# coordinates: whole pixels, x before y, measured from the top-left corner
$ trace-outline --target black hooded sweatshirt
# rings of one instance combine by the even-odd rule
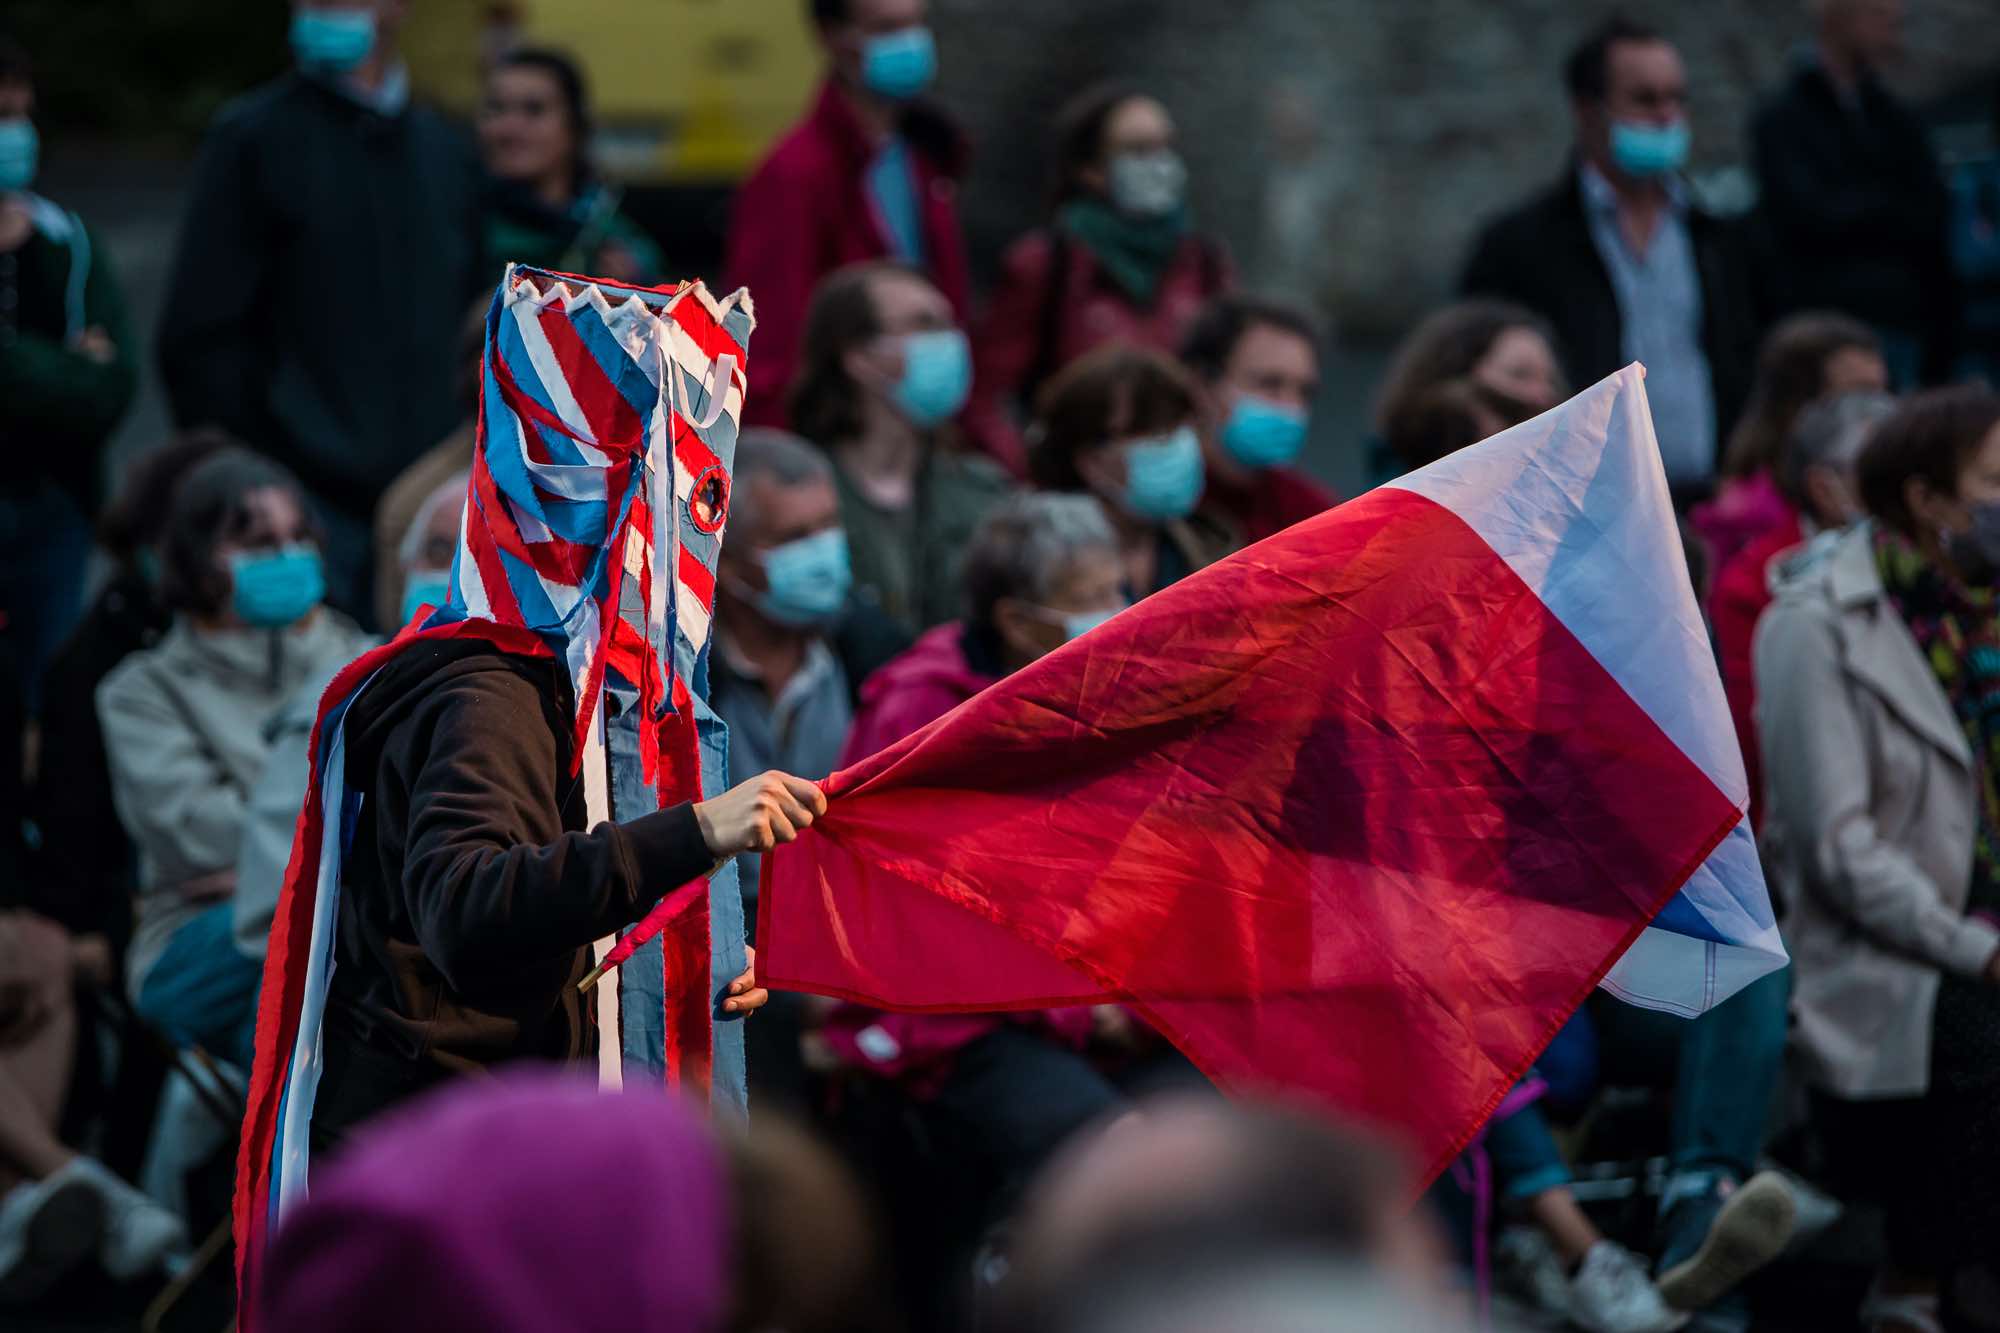
[[[464,639],[413,644],[385,665],[350,708],[345,728],[347,790],[362,794],[343,874],[334,967],[324,1026],[325,1067],[314,1115],[314,1139],[323,1145],[382,1108],[449,1076],[514,1059],[578,1060],[596,1047],[590,998],[576,992],[592,942],[640,919],[664,893],[705,873],[712,861],[689,803],[588,830],[582,775],[573,775],[574,729],[567,685],[552,659],[507,655],[478,640]]]

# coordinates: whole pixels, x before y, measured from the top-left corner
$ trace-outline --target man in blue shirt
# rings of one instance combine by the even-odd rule
[[[1746,397],[1763,305],[1741,229],[1701,210],[1680,175],[1689,147],[1685,67],[1676,48],[1657,32],[1620,19],[1601,28],[1575,50],[1565,69],[1576,133],[1572,161],[1552,186],[1484,228],[1460,286],[1466,294],[1503,297],[1538,311],[1553,324],[1570,381],[1585,386],[1632,360],[1643,361],[1663,460],[1678,499],[1695,499],[1712,485],[1718,446]]]

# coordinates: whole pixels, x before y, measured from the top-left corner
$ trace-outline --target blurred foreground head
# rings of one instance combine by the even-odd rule
[[[768,1328],[839,1333],[874,1326],[862,1304],[871,1289],[872,1232],[851,1183],[838,1166],[802,1135],[760,1125],[752,1138],[733,1142],[715,1131],[692,1104],[653,1088],[603,1095],[589,1081],[539,1071],[451,1085],[366,1128],[346,1151],[317,1166],[312,1195],[281,1225],[255,1289],[256,1328],[301,1333],[368,1328],[495,1332],[635,1326],[657,1333],[709,1333]]]
[[[1009,1329],[1056,1328],[1061,1313],[1095,1306],[1095,1294],[1154,1288],[1173,1275],[1206,1275],[1205,1281],[1258,1266],[1294,1261],[1314,1269],[1371,1270],[1412,1291],[1430,1286],[1441,1273],[1441,1250],[1427,1216],[1409,1209],[1415,1182],[1400,1153],[1386,1141],[1299,1110],[1202,1099],[1159,1101],[1070,1147],[1048,1166],[1024,1206],[1006,1303]]]

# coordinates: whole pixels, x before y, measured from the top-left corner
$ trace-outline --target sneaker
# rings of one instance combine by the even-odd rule
[[[92,1159],[79,1158],[83,1172],[104,1201],[105,1219],[99,1257],[105,1271],[112,1279],[123,1282],[155,1270],[188,1245],[184,1224],[175,1215]]]
[[[101,1197],[80,1168],[82,1159],[76,1158],[45,1179],[20,1183],[0,1199],[0,1303],[24,1303],[38,1297],[98,1249],[103,1231],[105,1208]]]
[[[1675,1309],[1691,1312],[1713,1304],[1782,1252],[1794,1231],[1796,1209],[1791,1190],[1777,1173],[1766,1171],[1755,1175],[1724,1197],[1702,1242],[1692,1255],[1664,1270],[1658,1282],[1660,1292]]]
[[[1496,1238],[1493,1251],[1495,1276],[1504,1289],[1530,1304],[1537,1312],[1561,1315],[1568,1311],[1570,1281],[1550,1239],[1538,1226],[1519,1224],[1504,1227]]]
[[[1684,1312],[1669,1308],[1647,1276],[1641,1260],[1609,1240],[1601,1240],[1590,1249],[1569,1285],[1569,1319],[1588,1333],[1660,1333],[1681,1328],[1690,1317]]]

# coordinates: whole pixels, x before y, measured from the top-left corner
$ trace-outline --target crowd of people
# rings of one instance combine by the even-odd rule
[[[1687,72],[1671,34],[1620,19],[1591,32],[1562,69],[1575,146],[1554,180],[1478,230],[1451,303],[1407,335],[1354,448],[1379,478],[1421,467],[1533,416],[1631,360],[1643,362],[1661,455],[1752,783],[1754,821],[1795,963],[1691,1022],[1593,995],[1415,1212],[1391,1138],[1274,1108],[1228,1105],[1169,1043],[1119,1006],[994,1015],[910,1015],[779,994],[749,1024],[753,1127],[739,1135],[640,1091],[584,1106],[577,1085],[526,1073],[459,1087],[345,1132],[351,1143],[275,1243],[263,1327],[532,1326],[637,1316],[664,1328],[949,1327],[971,1308],[999,1328],[1459,1327],[1497,1283],[1534,1311],[1595,1331],[1750,1328],[1753,1276],[1847,1207],[1887,1219],[1860,1320],[1883,1333],[2000,1325],[2000,636],[2000,397],[1971,383],[1944,178],[1918,118],[1877,77],[1897,45],[1896,0],[1819,0],[1814,45],[1750,127],[1762,203],[1747,217],[1711,213],[1688,181]],[[413,97],[397,43],[407,0],[294,0],[294,70],[222,111],[196,160],[159,327],[135,330],[90,225],[34,189],[37,148],[30,53],[0,39],[0,425],[16,460],[0,497],[0,717],[10,746],[0,872],[0,1302],[29,1302],[93,1259],[115,1280],[154,1282],[189,1265],[231,1156],[267,935],[305,792],[315,704],[336,670],[443,599],[474,451],[482,310],[507,261],[649,285],[677,271],[592,165],[585,73],[551,49],[494,52],[471,138]],[[1051,117],[1048,211],[975,294],[956,196],[968,144],[927,93],[940,63],[923,0],[810,0],[826,76],[807,111],[736,192],[721,283],[749,288],[757,314],[708,669],[734,772],[822,776],[882,749],[1154,592],[1338,502],[1300,463],[1330,346],[1311,308],[1240,289],[1226,241],[1195,226],[1169,105],[1141,85],[1090,88]],[[1605,1092],[1638,1088],[1662,1111],[1637,1156],[1664,1159],[1645,1218],[1616,1227],[1579,1200],[1575,1161],[1599,1145]],[[150,355],[179,428],[99,493],[98,470]],[[413,1013],[438,980],[397,959],[384,1012]],[[740,853],[746,912],[756,913],[757,853]]]

